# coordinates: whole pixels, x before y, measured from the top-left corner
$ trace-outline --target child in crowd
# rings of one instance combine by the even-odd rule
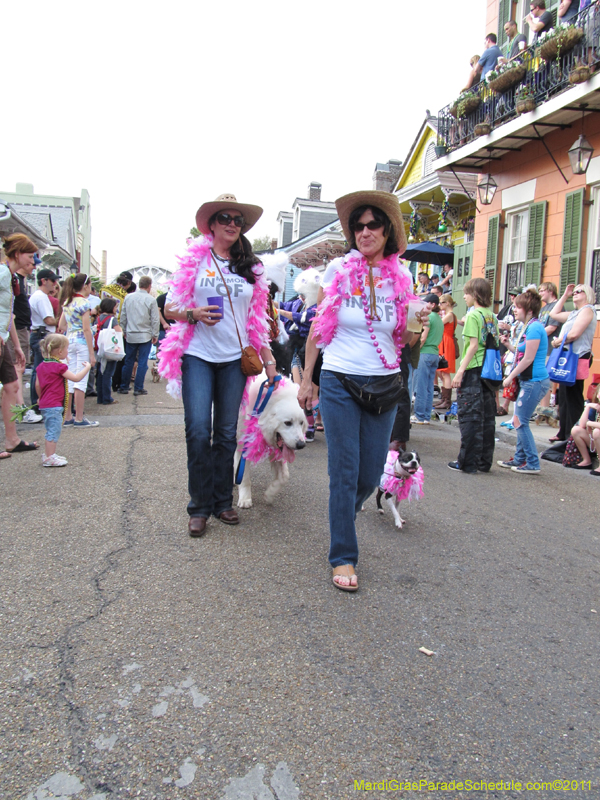
[[[83,362],[83,369],[76,375],[69,370],[67,364],[63,363],[68,357],[69,341],[66,336],[58,334],[50,334],[41,342],[40,346],[44,360],[37,369],[36,382],[36,387],[39,397],[39,408],[44,420],[46,430],[45,439],[45,453],[42,459],[42,466],[47,467],[59,467],[67,465],[67,459],[56,454],[56,447],[63,425],[63,416],[69,397],[67,379],[77,383],[83,379],[89,371],[91,366],[89,362]]]

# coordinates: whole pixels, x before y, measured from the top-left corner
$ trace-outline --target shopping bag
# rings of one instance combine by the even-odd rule
[[[567,349],[561,346],[555,348],[551,354],[547,363],[547,370],[551,381],[565,384],[571,386],[575,384],[579,358],[573,351],[573,345],[570,343]]]
[[[121,361],[125,356],[125,350],[122,332],[113,330],[114,317],[110,322],[108,327],[102,329],[98,335],[98,358],[101,360]]]

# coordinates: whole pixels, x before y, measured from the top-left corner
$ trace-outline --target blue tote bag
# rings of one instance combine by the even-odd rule
[[[579,359],[578,355],[573,352],[573,345],[569,344],[568,348],[559,347],[555,348],[551,354],[547,363],[547,370],[551,381],[564,384],[571,386],[575,384],[578,363]]]

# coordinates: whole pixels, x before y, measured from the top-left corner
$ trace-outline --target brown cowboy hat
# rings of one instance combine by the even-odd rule
[[[402,256],[407,246],[407,241],[403,217],[397,197],[389,192],[374,190],[364,190],[351,193],[339,198],[335,202],[339,217],[346,239],[350,240],[351,232],[348,225],[350,215],[357,208],[364,205],[377,207],[388,216],[394,230],[398,247],[398,253]]]
[[[226,193],[217,197],[215,201],[204,203],[197,212],[196,217],[196,226],[201,233],[206,235],[211,234],[208,224],[209,219],[216,213],[230,209],[239,211],[244,218],[245,224],[242,228],[241,233],[245,233],[253,227],[262,215],[263,211],[261,207],[254,205],[238,203],[234,194]]]

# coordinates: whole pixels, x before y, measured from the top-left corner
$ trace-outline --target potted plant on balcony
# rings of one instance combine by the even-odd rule
[[[518,114],[526,113],[535,109],[537,104],[535,98],[532,86],[525,85],[518,87],[515,93],[515,109]]]
[[[572,50],[575,46],[584,36],[584,30],[574,25],[559,25],[554,28],[541,34],[538,40],[540,47],[539,53],[542,58],[549,61],[559,58]]]
[[[485,79],[489,87],[496,93],[503,93],[522,81],[526,74],[526,65],[520,60],[514,60],[497,66],[494,70],[488,72]]]
[[[438,137],[435,147],[435,154],[437,158],[441,157],[447,154],[447,147],[444,141],[441,137]]]

